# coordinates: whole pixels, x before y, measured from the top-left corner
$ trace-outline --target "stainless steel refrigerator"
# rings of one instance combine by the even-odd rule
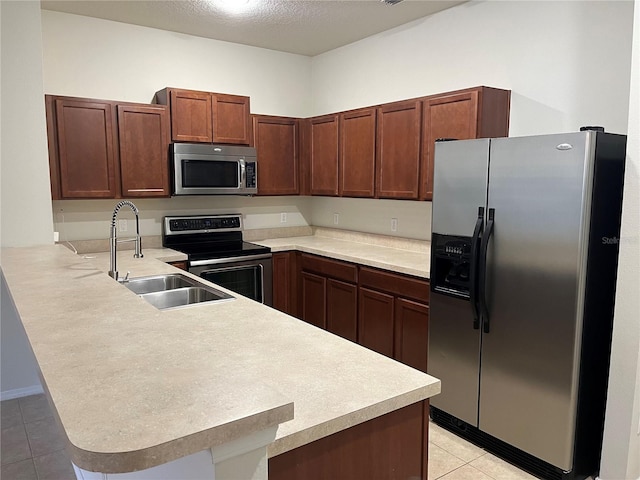
[[[626,136],[587,129],[574,133],[525,137],[436,142],[432,223],[431,283],[428,373],[442,380],[442,393],[431,400],[432,420],[539,476],[550,479],[579,479],[597,473],[599,467],[611,341],[626,142]]]

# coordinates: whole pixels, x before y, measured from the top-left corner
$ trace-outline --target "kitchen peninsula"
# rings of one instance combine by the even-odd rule
[[[67,442],[67,450],[76,467],[89,472],[122,473],[154,468],[203,454],[216,465],[216,478],[233,478],[233,462],[217,469],[230,455],[216,457],[221,450],[249,438],[250,448],[259,451],[251,478],[266,478],[266,458],[271,479],[301,478],[311,470],[318,476],[355,475],[363,464],[385,478],[404,478],[411,475],[426,479],[427,399],[441,390],[437,379],[236,294],[234,300],[161,312],[108,276],[109,254],[76,255],[61,245],[2,249],[2,270],[39,366],[44,387]],[[185,259],[174,251],[146,249],[142,259],[134,259],[128,251],[117,252],[120,272],[130,271],[133,277],[177,272],[165,262]]]

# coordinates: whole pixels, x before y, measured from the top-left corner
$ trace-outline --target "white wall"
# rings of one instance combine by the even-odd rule
[[[2,73],[1,84],[2,111],[1,116],[2,141],[1,150],[1,246],[20,246],[52,243],[52,215],[49,207],[51,203],[44,103],[43,95],[42,48],[39,2],[3,2],[1,3],[2,13],[1,50]]]
[[[312,76],[313,94],[313,115],[481,85],[512,89],[511,136],[577,131],[583,125],[603,125],[611,132],[626,133],[627,126],[633,1],[522,1],[512,2],[479,0],[467,3],[313,58]]]
[[[1,146],[0,243],[2,247],[11,247],[53,243],[51,208],[42,80],[42,44],[39,2],[17,2],[1,1],[0,5],[1,27]],[[0,390],[3,398],[31,393],[40,389],[35,361],[3,277],[0,287],[1,293],[0,329],[1,355]]]
[[[166,87],[174,87],[251,96],[251,113],[291,116],[307,116],[310,109],[309,89],[311,70],[309,57],[203,38],[116,22],[43,10],[42,21],[44,80],[44,93],[147,103],[152,101],[155,92]]]
[[[635,0],[633,54],[629,120],[629,129],[623,210],[623,221],[621,233],[612,351],[608,401],[604,437],[603,456],[600,478],[604,480],[631,479],[640,479],[640,298],[638,294],[640,282],[640,9],[640,0]]]

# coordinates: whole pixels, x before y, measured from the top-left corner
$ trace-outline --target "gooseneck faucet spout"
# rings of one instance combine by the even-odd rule
[[[118,281],[121,281],[116,266],[117,244],[122,242],[135,241],[135,249],[134,258],[143,258],[141,243],[141,239],[139,227],[139,219],[137,207],[130,201],[125,200],[120,202],[115,206],[112,217],[110,236],[110,266],[109,275]],[[136,236],[132,238],[118,240],[117,237],[116,222],[118,213],[123,206],[129,206],[135,215],[136,227]]]

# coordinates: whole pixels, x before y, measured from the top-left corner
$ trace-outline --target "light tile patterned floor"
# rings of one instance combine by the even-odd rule
[[[70,462],[64,450],[64,445],[46,399],[42,394],[0,402],[0,410],[2,415],[0,424],[2,433],[0,445],[1,469],[0,479],[7,480],[75,480],[75,476]],[[536,478],[455,435],[433,423],[430,423],[429,462],[429,480],[536,480]]]
[[[429,441],[428,480],[537,480],[537,478],[519,469],[508,463],[431,422],[429,433]]]
[[[64,442],[60,434],[45,396],[42,394],[4,401],[0,403],[1,420],[0,424],[1,428],[0,454],[1,464],[0,477],[4,480],[75,480],[75,475],[71,463],[64,450]]]

